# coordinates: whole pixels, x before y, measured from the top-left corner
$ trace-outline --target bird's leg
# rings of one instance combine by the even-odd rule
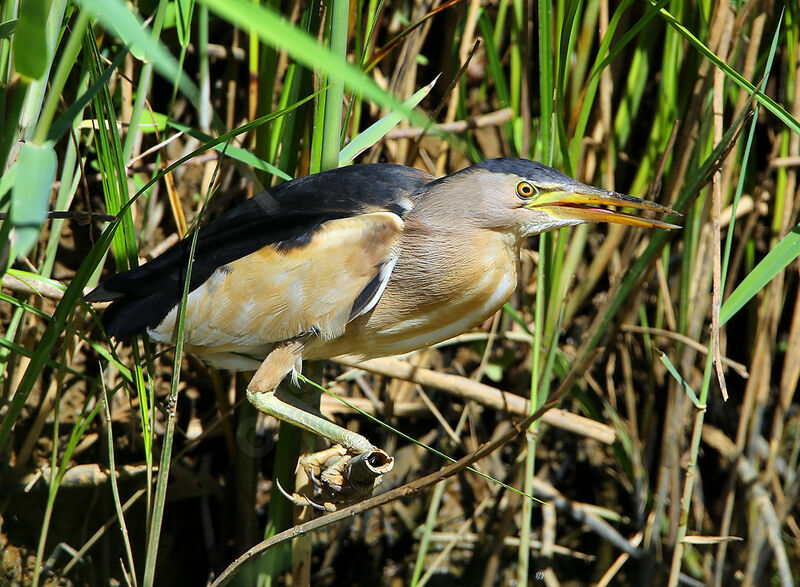
[[[277,386],[301,356],[302,341],[292,341],[274,349],[264,360],[247,386],[246,395],[251,404],[260,411],[328,439],[339,446],[301,458],[301,464],[315,484],[315,496],[326,503],[326,507],[334,507],[338,503],[349,502],[369,495],[381,476],[392,469],[394,459],[382,450],[374,446],[364,437],[326,420],[296,398],[280,398],[276,393]]]

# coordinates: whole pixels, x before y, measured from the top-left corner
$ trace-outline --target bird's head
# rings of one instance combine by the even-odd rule
[[[542,164],[524,159],[505,158],[484,161],[450,177],[461,176],[457,179],[474,194],[480,194],[475,201],[474,213],[480,213],[483,226],[511,230],[522,238],[556,228],[588,222],[602,222],[644,227],[674,229],[680,226],[653,219],[636,216],[619,211],[622,207],[653,211],[664,214],[678,214],[667,207],[631,196],[586,185]]]

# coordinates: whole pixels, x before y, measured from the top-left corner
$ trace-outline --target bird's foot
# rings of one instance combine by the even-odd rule
[[[296,505],[310,505],[318,509],[333,511],[342,506],[350,505],[369,497],[374,489],[381,483],[382,475],[389,472],[393,467],[394,459],[383,450],[373,447],[359,454],[352,454],[340,444],[330,448],[301,458],[299,464],[305,472],[309,480],[310,496],[304,495],[301,500],[292,498]]]

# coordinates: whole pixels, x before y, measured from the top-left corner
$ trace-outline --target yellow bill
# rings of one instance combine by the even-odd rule
[[[543,210],[557,218],[568,220],[580,220],[590,222],[602,222],[644,227],[671,229],[680,229],[680,226],[655,219],[636,216],[616,210],[622,207],[653,211],[662,214],[680,214],[668,207],[628,195],[596,188],[586,185],[582,185],[569,192],[560,190],[542,193],[531,200],[527,207]]]

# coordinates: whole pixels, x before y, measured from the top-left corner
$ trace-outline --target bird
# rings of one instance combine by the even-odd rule
[[[287,181],[247,200],[198,230],[186,304],[183,348],[215,366],[236,370],[256,370],[246,389],[247,398],[259,411],[327,438],[335,446],[304,462],[314,479],[315,491],[328,506],[353,494],[368,494],[393,464],[392,457],[360,435],[332,423],[303,404],[278,392],[278,385],[287,375],[299,373],[303,360],[321,360],[347,355],[364,359],[403,354],[444,341],[479,324],[499,310],[516,288],[520,251],[529,236],[591,221],[664,229],[680,228],[671,223],[621,212],[620,207],[677,215],[670,207],[584,184],[542,163],[520,158],[488,159],[438,179],[413,167],[384,163],[351,165]],[[174,343],[193,236],[187,236],[153,260],[108,278],[84,297],[89,302],[110,301],[102,319],[107,334],[121,341],[143,333],[159,343]]]

